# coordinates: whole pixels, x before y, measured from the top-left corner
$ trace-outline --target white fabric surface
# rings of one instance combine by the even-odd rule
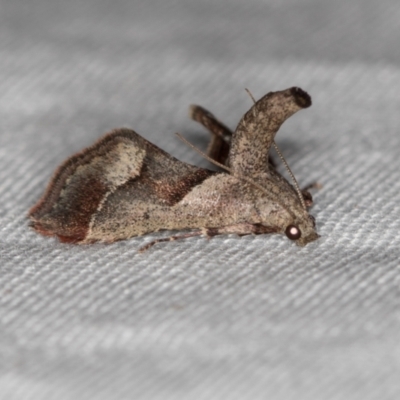
[[[307,399],[400,399],[400,268],[399,264],[400,200],[400,93],[400,3],[396,0],[331,0],[222,1],[182,0],[115,1],[0,0],[0,399],[176,399]],[[187,105],[198,102],[233,128],[252,103],[243,89],[247,86],[257,98],[272,90],[279,90],[296,85],[310,92],[314,106],[299,113],[284,124],[276,139],[302,186],[318,180],[324,187],[314,194],[313,212],[321,239],[301,249],[281,236],[195,238],[157,246],[143,255],[136,249],[159,235],[151,235],[109,245],[72,246],[36,234],[28,228],[27,211],[39,198],[56,166],[68,156],[90,144],[113,127],[129,126],[181,160],[208,167],[208,163],[174,137],[177,130],[203,149],[207,143],[207,132],[187,118]]]

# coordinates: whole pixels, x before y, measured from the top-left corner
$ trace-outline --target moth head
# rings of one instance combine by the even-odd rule
[[[291,224],[290,226],[289,224],[285,230],[285,232],[286,236],[291,240],[297,240],[301,238],[301,231],[299,227]]]
[[[286,227],[285,231],[285,235],[291,240],[295,241],[297,245],[303,246],[310,242],[311,242],[319,238],[319,236],[315,230],[315,220],[312,215],[308,214],[305,218],[290,224]]]

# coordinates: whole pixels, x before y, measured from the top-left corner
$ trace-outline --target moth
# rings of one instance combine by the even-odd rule
[[[315,220],[306,210],[312,205],[312,197],[306,189],[301,191],[294,179],[294,187],[279,173],[269,159],[269,153],[277,132],[283,122],[296,112],[311,105],[311,98],[306,92],[296,86],[286,90],[268,93],[254,104],[242,118],[234,133],[209,112],[200,106],[190,106],[190,117],[205,126],[211,133],[211,141],[205,157],[221,167],[222,171],[214,171],[194,166],[180,161],[128,128],[117,129],[107,134],[93,145],[67,159],[56,171],[41,199],[30,209],[31,226],[42,235],[58,237],[61,242],[83,244],[98,242],[111,242],[162,230],[189,230],[183,234],[156,240],[144,246],[143,251],[156,243],[202,235],[209,237],[224,234],[235,234],[239,235],[277,233],[284,234],[298,245],[303,246],[319,238],[315,226]]]

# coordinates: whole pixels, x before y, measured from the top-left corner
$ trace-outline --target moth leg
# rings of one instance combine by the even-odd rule
[[[232,131],[222,123],[211,113],[202,107],[195,105],[191,105],[189,111],[190,117],[204,126],[212,134],[210,142],[207,149],[207,155],[213,159],[223,164],[225,164],[229,154]]]
[[[201,236],[203,233],[202,229],[197,231],[191,232],[184,234],[180,235],[172,236],[165,238],[157,239],[141,247],[138,251],[142,253],[146,251],[153,246],[158,243],[165,242],[173,241],[181,239],[184,239],[197,236]]]
[[[252,234],[259,235],[257,234],[275,233],[279,232],[279,228],[271,226],[266,226],[259,224],[242,223],[218,228],[204,228],[200,230],[195,231],[180,235],[172,236],[155,240],[141,247],[138,251],[142,253],[146,251],[154,245],[159,243],[173,241],[198,236],[205,235],[209,239],[215,236],[225,234],[236,234],[242,236]]]
[[[311,189],[321,189],[322,187],[322,185],[317,182],[315,182],[308,185],[301,190],[305,203],[307,208],[311,207],[313,204],[313,199],[311,193],[308,191]]]
[[[223,234],[236,234],[242,236],[252,234],[258,235],[259,234],[275,233],[279,232],[279,228],[272,226],[265,226],[260,224],[242,223],[240,224],[231,225],[219,228],[205,228],[204,232],[208,238],[218,235]]]
[[[321,184],[317,182],[314,182],[308,185],[303,188],[302,189],[302,190],[307,191],[311,189],[321,189],[323,187],[322,184]]]

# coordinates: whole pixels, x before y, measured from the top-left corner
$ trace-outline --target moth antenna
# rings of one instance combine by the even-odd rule
[[[273,144],[276,151],[278,155],[284,164],[287,171],[291,177],[293,182],[301,204],[304,210],[305,209],[306,211],[306,207],[305,203],[304,198],[300,189],[297,181],[289,166],[280,150],[279,149],[275,141],[273,141]]]
[[[245,88],[245,90],[252,100],[255,106],[256,102],[256,101],[250,90],[247,88]],[[255,119],[256,117],[257,112],[255,108],[253,108],[253,115]]]
[[[241,179],[251,184],[267,195],[270,199],[271,198],[276,201],[294,218],[294,214],[279,200],[277,196],[275,196],[270,192],[253,180],[243,175],[234,174],[231,169],[220,163],[212,159],[182,136],[180,133],[176,133],[177,137],[183,142],[211,163],[230,173],[231,175]]]
[[[245,90],[248,94],[252,100],[255,105],[256,101],[250,90],[247,88],[245,88]]]

